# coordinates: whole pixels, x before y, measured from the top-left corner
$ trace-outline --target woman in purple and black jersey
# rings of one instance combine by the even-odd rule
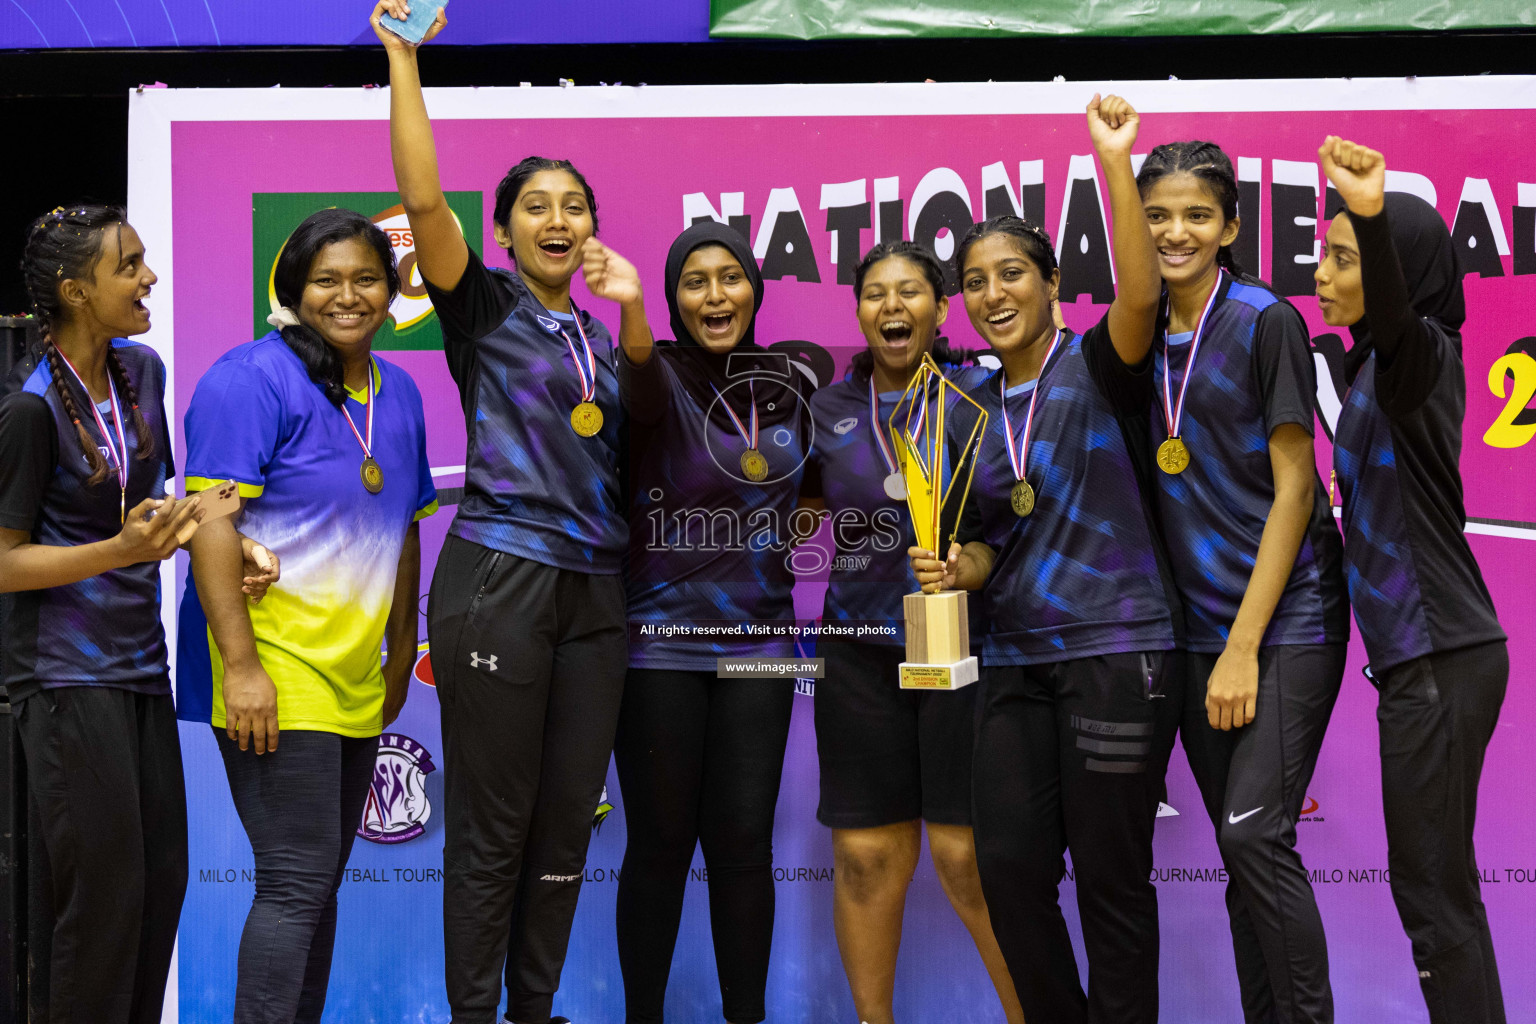
[[[868,347],[854,356],[848,376],[811,397],[816,437],[802,493],[806,505],[830,517],[835,550],[816,653],[826,661],[814,704],[821,793],[817,818],[834,831],[834,925],[856,1012],[868,1024],[891,1024],[893,995],[906,895],[917,865],[926,821],[930,852],[943,890],[972,934],[1011,1023],[1024,1020],[982,897],[971,825],[971,769],[975,687],[944,694],[901,690],[897,670],[904,658],[902,597],[916,588],[906,550],[915,543],[889,433],[888,423],[923,355],[931,353],[953,384],[967,391],[991,374],[985,367],[959,365],[973,353],[953,353],[936,334],[948,314],[943,268],[928,248],[898,240],[874,246],[854,271],[857,318]]]
[[[1315,374],[1307,331],[1297,311],[1234,263],[1229,248],[1238,234],[1237,184],[1230,160],[1211,142],[1184,142],[1155,147],[1136,178],[1160,261],[1166,300],[1156,329],[1151,374],[1125,368],[1125,380],[1155,398],[1145,422],[1157,454],[1148,463],[1164,538],[1186,615],[1188,682],[1181,734],[1230,876],[1226,895],[1245,1020],[1295,1024],[1334,1019],[1324,931],[1305,867],[1295,847],[1295,828],[1342,678],[1348,629],[1339,535],[1316,471],[1313,450]]]
[[[372,24],[390,59],[391,145],[397,185],[415,239],[419,270],[443,329],[448,366],[461,392],[467,437],[465,489],[433,576],[427,619],[445,752],[444,918],[447,990],[454,1024],[491,1024],[496,1018],[504,975],[511,1024],[547,1024],[551,1015],[582,880],[593,812],[600,800],[615,731],[627,660],[622,565],[629,543],[620,484],[621,410],[613,340],[602,324],[571,302],[570,281],[582,260],[589,290],[622,306],[620,341],[632,358],[643,361],[652,344],[635,269],[596,241],[596,200],[588,183],[568,161],[529,157],[513,167],[495,190],[494,236],[516,270],[489,270],[466,242],[441,190],[435,146],[417,69],[417,49],[378,24],[382,14],[404,15],[406,0],[384,0],[373,9]],[[429,40],[447,21],[440,11]]]
[[[1376,151],[1330,136],[1318,152],[1325,172],[1347,204],[1328,227],[1323,258],[1316,272],[1318,304],[1328,325],[1349,327],[1354,340],[1346,363],[1349,386],[1334,438],[1334,462],[1343,500],[1344,558],[1350,597],[1379,691],[1378,717],[1391,886],[1433,1024],[1503,1024],[1506,1017],[1491,935],[1480,891],[1473,841],[1479,779],[1509,680],[1507,640],[1464,532],[1466,517],[1459,463],[1467,391],[1459,330],[1466,316],[1461,277],[1448,228],[1433,207],[1413,195],[1385,192],[1385,159]]]
[[[7,627],[3,678],[25,755],[30,802],[36,807],[52,883],[53,933],[43,1020],[74,1023],[158,1022],[187,878],[187,827],[181,758],[161,622],[159,562],[177,551],[179,529],[196,526],[197,498],[174,502],[165,489],[174,472],[163,404],[165,367],[151,348],[125,339],[149,331],[151,317],[143,302],[158,278],[144,261],[144,247],[119,208],[79,206],[57,209],[32,224],[21,268],[44,341],[38,365],[0,405],[0,591],[17,595]]]
[[[718,678],[719,658],[779,659],[792,655],[793,582],[788,545],[810,435],[809,379],[789,356],[754,343],[755,316],[763,300],[763,281],[747,240],[734,229],[708,220],[687,229],[673,242],[666,261],[666,290],[675,342],[659,344],[643,358],[627,349],[621,375],[631,426],[630,548],[626,582],[630,636],[629,666],[614,753],[629,826],[617,902],[618,951],[625,984],[626,1021],[660,1024],[690,863],[701,846],[708,873],[711,926],[725,1020],[737,1024],[762,1021],[774,914],[772,831],[793,701],[792,678]]]
[[[1156,888],[1151,884],[1153,826],[1176,727],[1179,679],[1172,655],[1179,629],[1177,603],[1137,474],[1140,429],[1117,416],[1117,404],[1134,400],[1117,369],[1147,363],[1160,290],[1155,254],[1140,208],[1130,158],[1140,119],[1123,98],[1094,96],[1087,121],[1111,193],[1117,294],[1102,320],[1082,336],[1056,326],[1052,314],[1061,278],[1048,235],[1016,217],[993,218],[971,229],[959,246],[960,282],[971,323],[1000,359],[1002,368],[969,394],[988,414],[968,503],[946,563],[913,548],[913,566],[924,589],[979,590],[984,634],[973,779],[976,849],[983,891],[1027,1021],[1121,1023],[1157,1020],[1159,940]],[[1066,849],[1072,850],[1090,987],[1085,995],[1058,897]],[[976,426],[977,412],[963,404],[951,420],[950,447],[957,453]]]

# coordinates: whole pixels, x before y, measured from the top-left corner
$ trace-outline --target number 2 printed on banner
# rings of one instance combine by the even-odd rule
[[[1521,422],[1527,418],[1522,416],[1536,391],[1536,359],[1522,352],[1512,352],[1503,356],[1491,366],[1488,377],[1489,388],[1497,398],[1506,398],[1506,374],[1513,375],[1513,385],[1509,391],[1504,409],[1484,434],[1484,442],[1492,447],[1507,448],[1520,448],[1536,437],[1536,421]]]

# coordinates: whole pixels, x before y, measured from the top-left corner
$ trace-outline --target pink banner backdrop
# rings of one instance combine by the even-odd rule
[[[430,94],[445,189],[485,193],[485,224],[464,227],[490,241],[491,192],[509,165],[528,153],[569,158],[586,173],[599,199],[603,239],[640,267],[657,333],[668,330],[661,271],[668,244],[693,216],[714,215],[747,230],[768,281],[758,340],[807,339],[833,352],[840,367],[862,344],[839,267],[881,237],[912,237],[950,255],[955,233],[987,213],[1023,209],[1058,239],[1067,323],[1088,328],[1110,296],[1106,211],[1080,108],[1098,86],[1059,85],[649,90],[470,90]],[[1426,196],[1453,227],[1467,273],[1465,479],[1471,538],[1511,641],[1512,682],[1484,775],[1478,843],[1484,888],[1513,1021],[1536,1004],[1536,822],[1526,790],[1533,772],[1536,573],[1536,486],[1531,485],[1536,419],[1536,183],[1521,140],[1536,134],[1534,80],[1478,79],[1445,83],[1131,83],[1113,87],[1144,107],[1140,152],[1166,140],[1213,138],[1235,159],[1244,183],[1240,255],[1295,300],[1318,340],[1318,463],[1327,482],[1339,348],[1309,294],[1328,195],[1315,149],[1332,132],[1384,151],[1396,186]],[[134,105],[132,215],[175,290],[158,287],[156,342],[173,362],[176,430],[196,380],[222,351],[248,340],[253,317],[253,195],[394,191],[382,95],[330,92],[147,95]],[[1325,915],[1340,1020],[1426,1021],[1412,962],[1388,892],[1372,690],[1358,639],[1298,834]],[[440,817],[431,817],[411,842],[358,845],[343,903],[329,1020],[448,1020],[441,986]],[[855,1020],[832,937],[830,839],[814,819],[816,772],[809,696],[799,699],[778,818],[779,914],[770,987],[771,1020]],[[1163,1019],[1192,1023],[1239,1020],[1217,853],[1182,754],[1168,776],[1173,815],[1159,820],[1156,869],[1163,912]],[[206,731],[186,730],[194,869],[180,947],[180,1011],[190,1021],[227,1006],[250,857]],[[906,1019],[993,1020],[1000,1018],[978,959],[924,864],[909,900],[897,1011]],[[623,997],[612,941],[613,889],[625,832],[622,795],[610,779],[611,811],[596,835],[558,1011],[577,1019],[616,1019]],[[462,483],[463,414],[440,352],[387,352],[417,378],[427,405],[430,456],[445,489]],[[691,884],[670,997],[678,1021],[719,1019],[702,884]],[[434,694],[421,684],[395,730],[440,758]],[[958,346],[983,348],[957,302],[945,331]],[[424,593],[450,508],[424,534]],[[797,596],[802,619],[819,614],[820,586],[808,579]],[[612,324],[617,312],[587,297],[578,279],[576,298]],[[440,802],[441,772],[425,774],[426,800]],[[1076,928],[1070,879],[1062,900]],[[492,243],[486,262],[506,265]]]

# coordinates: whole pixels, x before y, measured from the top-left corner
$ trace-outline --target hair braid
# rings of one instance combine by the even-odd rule
[[[115,347],[109,346],[107,356],[107,366],[112,379],[118,390],[129,406],[131,413],[131,422],[137,438],[135,449],[135,458],[142,461],[147,460],[155,454],[156,442],[147,422],[139,407],[136,387],[132,383],[118,354]]]
[[[62,356],[51,337],[45,337],[44,352],[50,368],[53,385],[59,395],[66,415],[74,425],[85,458],[93,473],[86,481],[88,485],[95,485],[105,479],[109,470],[109,465],[102,455],[99,448],[82,423],[79,411],[72,392],[64,375]]]

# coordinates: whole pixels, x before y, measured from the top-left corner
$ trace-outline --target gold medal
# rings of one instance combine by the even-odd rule
[[[1159,468],[1165,473],[1171,475],[1176,475],[1184,471],[1190,463],[1190,451],[1180,437],[1169,437],[1157,448],[1156,459]]]
[[[757,449],[749,448],[742,455],[740,459],[740,466],[743,473],[748,480],[754,482],[759,482],[767,478],[769,467],[766,459]]]
[[[1019,480],[1012,489],[1010,496],[1010,502],[1013,512],[1021,518],[1029,516],[1035,507],[1036,496],[1034,490],[1027,480]]]
[[[573,409],[570,418],[572,427],[579,436],[586,437],[591,437],[595,435],[602,429],[604,418],[602,411],[593,401],[583,401]]]
[[[382,469],[374,458],[368,457],[362,461],[360,473],[364,488],[371,494],[377,494],[381,492],[383,487],[383,476]]]

